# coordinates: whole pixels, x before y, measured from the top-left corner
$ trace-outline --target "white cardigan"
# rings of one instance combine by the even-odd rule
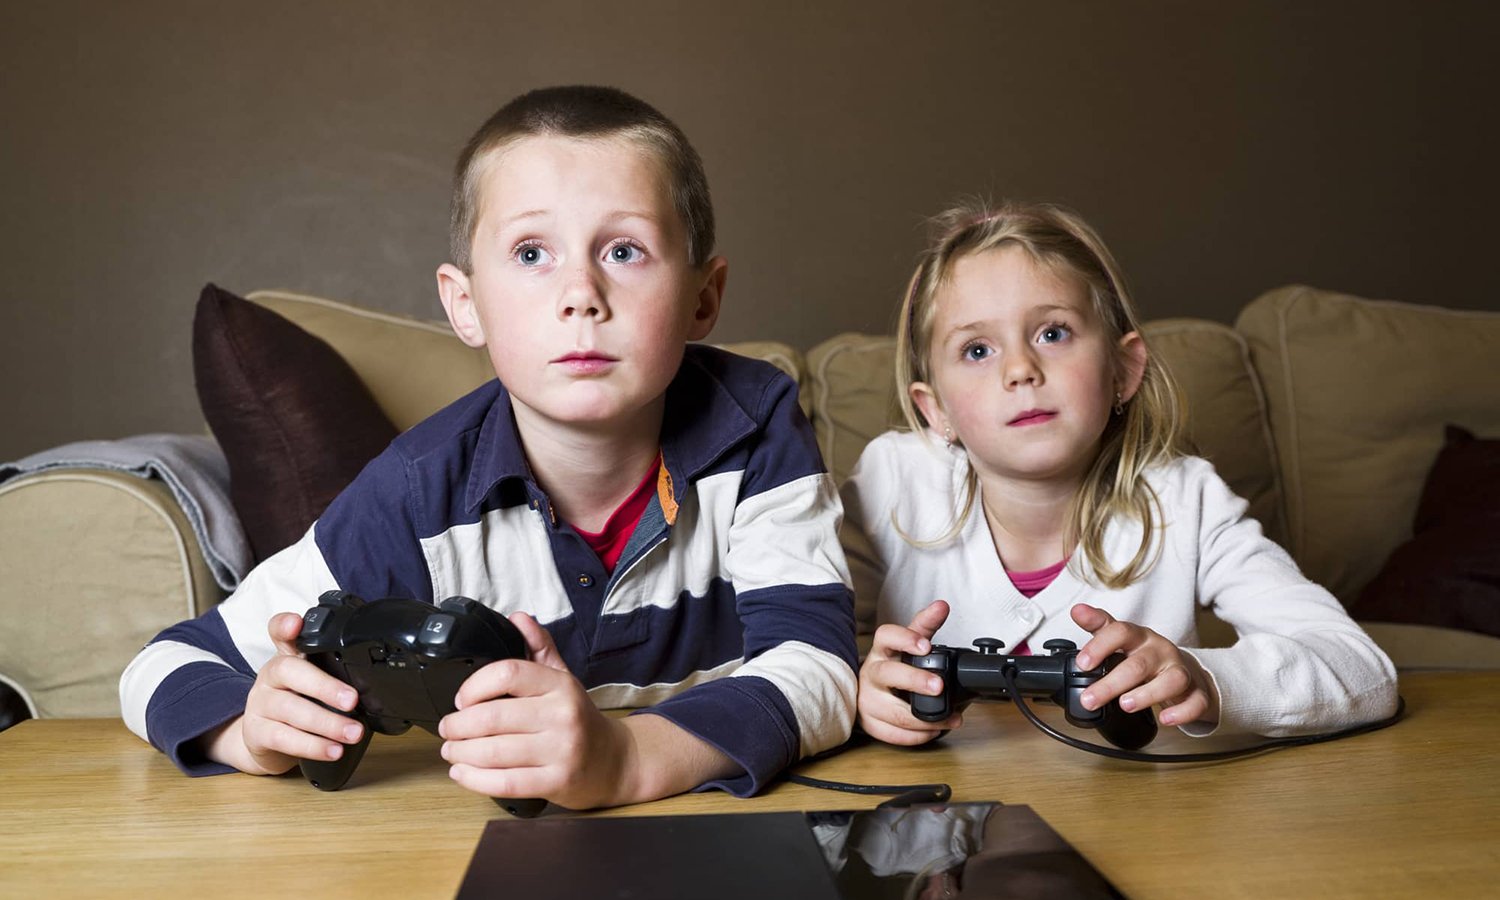
[[[1155,468],[1146,475],[1161,504],[1165,526],[1155,538],[1163,552],[1147,576],[1118,591],[1091,584],[1079,577],[1084,555],[1079,552],[1049,586],[1028,600],[1013,586],[1000,563],[978,498],[957,537],[937,547],[916,547],[897,533],[896,524],[912,538],[931,541],[949,529],[968,468],[963,453],[909,433],[889,432],[870,442],[842,491],[845,513],[842,535],[855,587],[857,617],[862,634],[890,621],[905,624],[934,599],[948,600],[952,611],[934,642],[966,648],[978,637],[995,637],[1012,649],[1025,639],[1038,648],[1047,638],[1068,638],[1081,647],[1090,637],[1070,619],[1069,610],[1077,601],[1099,606],[1118,619],[1146,626],[1182,647],[1196,646],[1195,605],[1207,606],[1239,634],[1234,647],[1190,651],[1216,682],[1221,704],[1219,728],[1188,726],[1188,734],[1243,731],[1272,736],[1328,731],[1389,716],[1397,704],[1395,667],[1328,591],[1304,578],[1287,552],[1263,535],[1259,523],[1245,515],[1246,505],[1201,457],[1183,457]],[[1120,518],[1105,531],[1105,552],[1114,565],[1124,565],[1139,547],[1140,524]]]

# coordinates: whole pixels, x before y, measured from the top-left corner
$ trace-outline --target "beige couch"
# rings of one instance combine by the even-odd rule
[[[1494,387],[1500,355],[1500,314],[1459,312],[1356,298],[1291,286],[1266,294],[1245,308],[1234,327],[1191,318],[1149,323],[1147,334],[1187,390],[1192,436],[1275,539],[1287,545],[1307,573],[1347,603],[1407,536],[1425,475],[1441,445],[1443,424],[1454,421],[1485,437],[1500,435],[1500,391]],[[141,645],[172,622],[203,612],[222,599],[183,516],[162,484],[102,471],[66,470],[28,476],[0,485],[0,622],[0,679],[18,689],[36,714],[44,716],[117,716],[116,684],[120,672]],[[444,324],[399,318],[317,298],[263,291],[250,297],[326,340],[352,364],[394,424],[403,429],[490,376],[485,358],[456,340]],[[826,460],[836,476],[847,476],[866,440],[897,423],[889,336],[839,335],[803,353],[776,342],[730,345],[733,349],[767,358],[798,378]],[[1442,628],[1365,623],[1401,667],[1500,667],[1500,638]],[[1210,642],[1233,638],[1211,620],[1203,628]]]

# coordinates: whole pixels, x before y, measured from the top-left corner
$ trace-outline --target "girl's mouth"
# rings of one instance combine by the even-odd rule
[[[1040,409],[1031,409],[1023,412],[1009,421],[1006,425],[1019,427],[1042,424],[1056,418],[1056,411]]]

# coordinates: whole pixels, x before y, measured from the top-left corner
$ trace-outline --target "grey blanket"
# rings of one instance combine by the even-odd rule
[[[0,463],[0,483],[21,475],[53,469],[86,467],[112,470],[148,479],[157,478],[165,483],[179,504],[197,538],[217,583],[228,592],[234,590],[253,565],[251,548],[230,501],[228,464],[214,439],[206,436],[175,434],[146,434],[113,441],[84,441],[59,446],[10,463]]]

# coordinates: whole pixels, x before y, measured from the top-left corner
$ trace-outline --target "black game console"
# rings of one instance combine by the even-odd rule
[[[914,657],[903,653],[903,661],[917,668],[935,672],[943,678],[943,691],[937,696],[910,694],[912,715],[926,722],[941,722],[950,717],[956,707],[976,697],[1010,699],[1012,686],[1022,696],[1044,698],[1064,708],[1067,721],[1074,726],[1095,729],[1114,746],[1133,751],[1150,743],[1157,735],[1157,723],[1150,708],[1127,714],[1114,700],[1095,710],[1084,709],[1080,701],[1082,692],[1126,659],[1123,653],[1115,653],[1091,670],[1079,670],[1075,663],[1077,648],[1071,640],[1051,639],[1043,645],[1050,655],[1002,655],[1003,642],[993,638],[978,638],[972,650],[935,645],[927,655]]]
[[[318,605],[307,611],[295,645],[315,666],[356,689],[359,703],[348,715],[365,726],[361,740],[347,747],[339,760],[302,760],[299,767],[308,781],[320,790],[335,791],[344,786],[361,760],[374,732],[396,736],[416,725],[437,736],[439,720],[455,710],[456,691],[471,674],[494,660],[528,658],[524,638],[509,620],[472,599],[452,596],[437,606],[411,599],[389,598],[367,601],[350,593],[334,590],[320,596]],[[497,803],[515,816],[529,817],[541,812],[546,800],[495,798]]]

